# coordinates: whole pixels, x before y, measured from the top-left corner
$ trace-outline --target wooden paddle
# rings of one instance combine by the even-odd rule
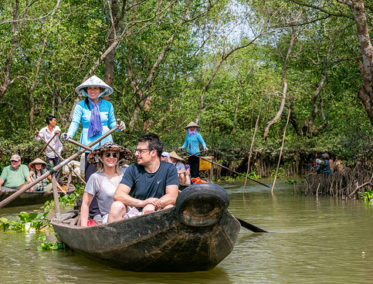
[[[76,174],[73,170],[69,165],[70,164],[66,164],[66,165],[69,169],[71,173],[75,173],[73,174],[78,177],[84,185],[85,184],[86,184],[85,180],[78,174]],[[52,147],[49,145],[48,144],[50,143],[48,142],[49,143],[45,145],[48,146],[60,160],[61,161],[63,161],[64,160],[60,154],[56,152],[56,150]],[[42,141],[46,142],[39,134],[38,135]],[[60,190],[61,190],[66,194],[67,192],[65,191],[60,187],[59,186]]]
[[[240,175],[241,174],[237,172],[215,162],[213,162],[205,158],[198,156],[197,154],[201,153],[200,152],[195,154],[190,154],[192,153],[186,152],[191,155],[188,157],[195,156],[210,163],[218,166],[228,170],[238,175]],[[248,177],[247,177],[248,179],[264,186],[268,188],[270,188],[269,186],[254,179],[252,179]]]
[[[41,176],[25,186],[24,188],[20,189],[13,194],[7,198],[0,202],[0,208],[1,208],[6,205],[27,190],[50,175],[57,171],[74,159],[86,151],[85,149],[82,149],[77,152],[57,165],[52,169],[42,175]],[[87,146],[90,147],[94,146],[96,144],[120,128],[118,123],[117,126],[110,130],[106,133],[94,141],[88,144]]]
[[[234,216],[239,222],[241,225],[243,227],[247,229],[256,233],[268,233],[268,231],[262,229],[241,219],[236,217],[237,216]]]
[[[41,137],[42,141],[44,141],[46,143],[42,149],[41,150],[36,157],[38,158],[44,151],[47,147],[48,145],[49,147],[50,142],[54,139],[57,134],[58,133],[54,133],[54,135],[52,137],[52,139],[51,137],[47,143],[40,135],[39,133],[38,135],[40,139]]]

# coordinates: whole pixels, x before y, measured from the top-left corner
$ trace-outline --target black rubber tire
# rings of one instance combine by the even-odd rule
[[[226,191],[218,185],[209,183],[202,183],[200,184],[195,184],[183,190],[179,195],[176,202],[175,209],[177,215],[180,221],[186,225],[200,227],[213,225],[218,222],[223,214],[227,210],[229,203],[229,197]]]

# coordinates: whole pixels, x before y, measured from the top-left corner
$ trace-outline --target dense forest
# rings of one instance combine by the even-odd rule
[[[126,122],[127,130],[114,136],[115,141],[131,148],[140,134],[151,131],[160,135],[167,150],[174,150],[183,143],[185,136],[184,127],[191,121],[196,121],[212,155],[229,166],[246,164],[251,144],[254,152],[253,164],[265,160],[275,168],[280,150],[284,129],[287,124],[283,158],[283,168],[298,160],[298,167],[325,151],[348,164],[373,158],[373,49],[370,37],[372,24],[373,0],[361,0],[168,0],[2,0],[0,6],[0,165],[5,166],[12,152],[18,152],[29,162],[40,151],[42,144],[33,140],[34,131],[45,126],[45,117],[49,114],[55,115],[63,131],[69,126],[72,108],[80,99],[73,90],[93,73],[104,80],[116,90],[110,99],[114,106],[116,117]],[[66,144],[64,158],[73,150],[73,146]]]

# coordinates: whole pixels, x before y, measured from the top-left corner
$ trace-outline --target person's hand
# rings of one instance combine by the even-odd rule
[[[62,139],[65,140],[67,140],[72,139],[72,135],[68,133],[63,133],[62,135]]]
[[[204,147],[204,151],[206,151],[207,153],[208,149],[207,147],[206,147]]]
[[[185,148],[181,146],[182,147],[178,147],[178,150],[181,151]]]
[[[34,136],[38,136],[39,135],[39,131],[37,130],[34,132]]]
[[[153,204],[147,204],[143,209],[143,211],[142,209],[143,214],[147,214],[155,212],[156,208]]]
[[[124,131],[126,128],[126,126],[124,122],[123,121],[119,121],[118,123],[119,129],[120,131]]]
[[[60,134],[60,130],[56,130],[54,133],[58,135]]]
[[[147,204],[143,207],[145,208],[146,205],[151,204],[155,206],[155,209],[160,209],[162,205],[162,203],[160,199],[156,198],[149,198],[145,200],[145,204]]]

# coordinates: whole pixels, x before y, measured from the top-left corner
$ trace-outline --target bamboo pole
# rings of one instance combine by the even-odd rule
[[[54,172],[52,175],[52,180],[53,196],[55,205],[56,215],[57,219],[59,219],[60,215],[60,210],[59,199],[58,195],[57,182],[56,177]]]
[[[20,189],[13,194],[7,198],[0,202],[0,208],[1,208],[6,205],[24,192],[42,180],[46,178],[51,174],[52,174],[56,171],[57,171],[74,159],[86,151],[85,149],[82,149],[77,152],[54,167],[54,168],[40,176],[40,177],[36,179],[32,182],[25,186],[24,188]],[[119,129],[119,125],[117,123],[117,126],[110,130],[106,133],[86,146],[91,147],[93,146],[105,138],[110,135],[118,129]]]
[[[286,134],[286,131],[288,124],[291,112],[291,109],[289,109],[286,123],[283,134],[282,143],[280,151],[279,157],[275,174],[274,180],[272,185],[271,192],[272,193],[274,192],[274,188],[276,183],[278,172],[281,160],[283,148],[284,147],[284,143]]]
[[[259,112],[256,120],[255,127],[252,140],[251,142],[249,154],[248,161],[248,165],[246,174],[243,188],[243,192],[244,194],[245,190],[247,182],[248,176],[250,169],[251,158],[256,135],[258,127],[259,120],[261,112],[260,110]]]

